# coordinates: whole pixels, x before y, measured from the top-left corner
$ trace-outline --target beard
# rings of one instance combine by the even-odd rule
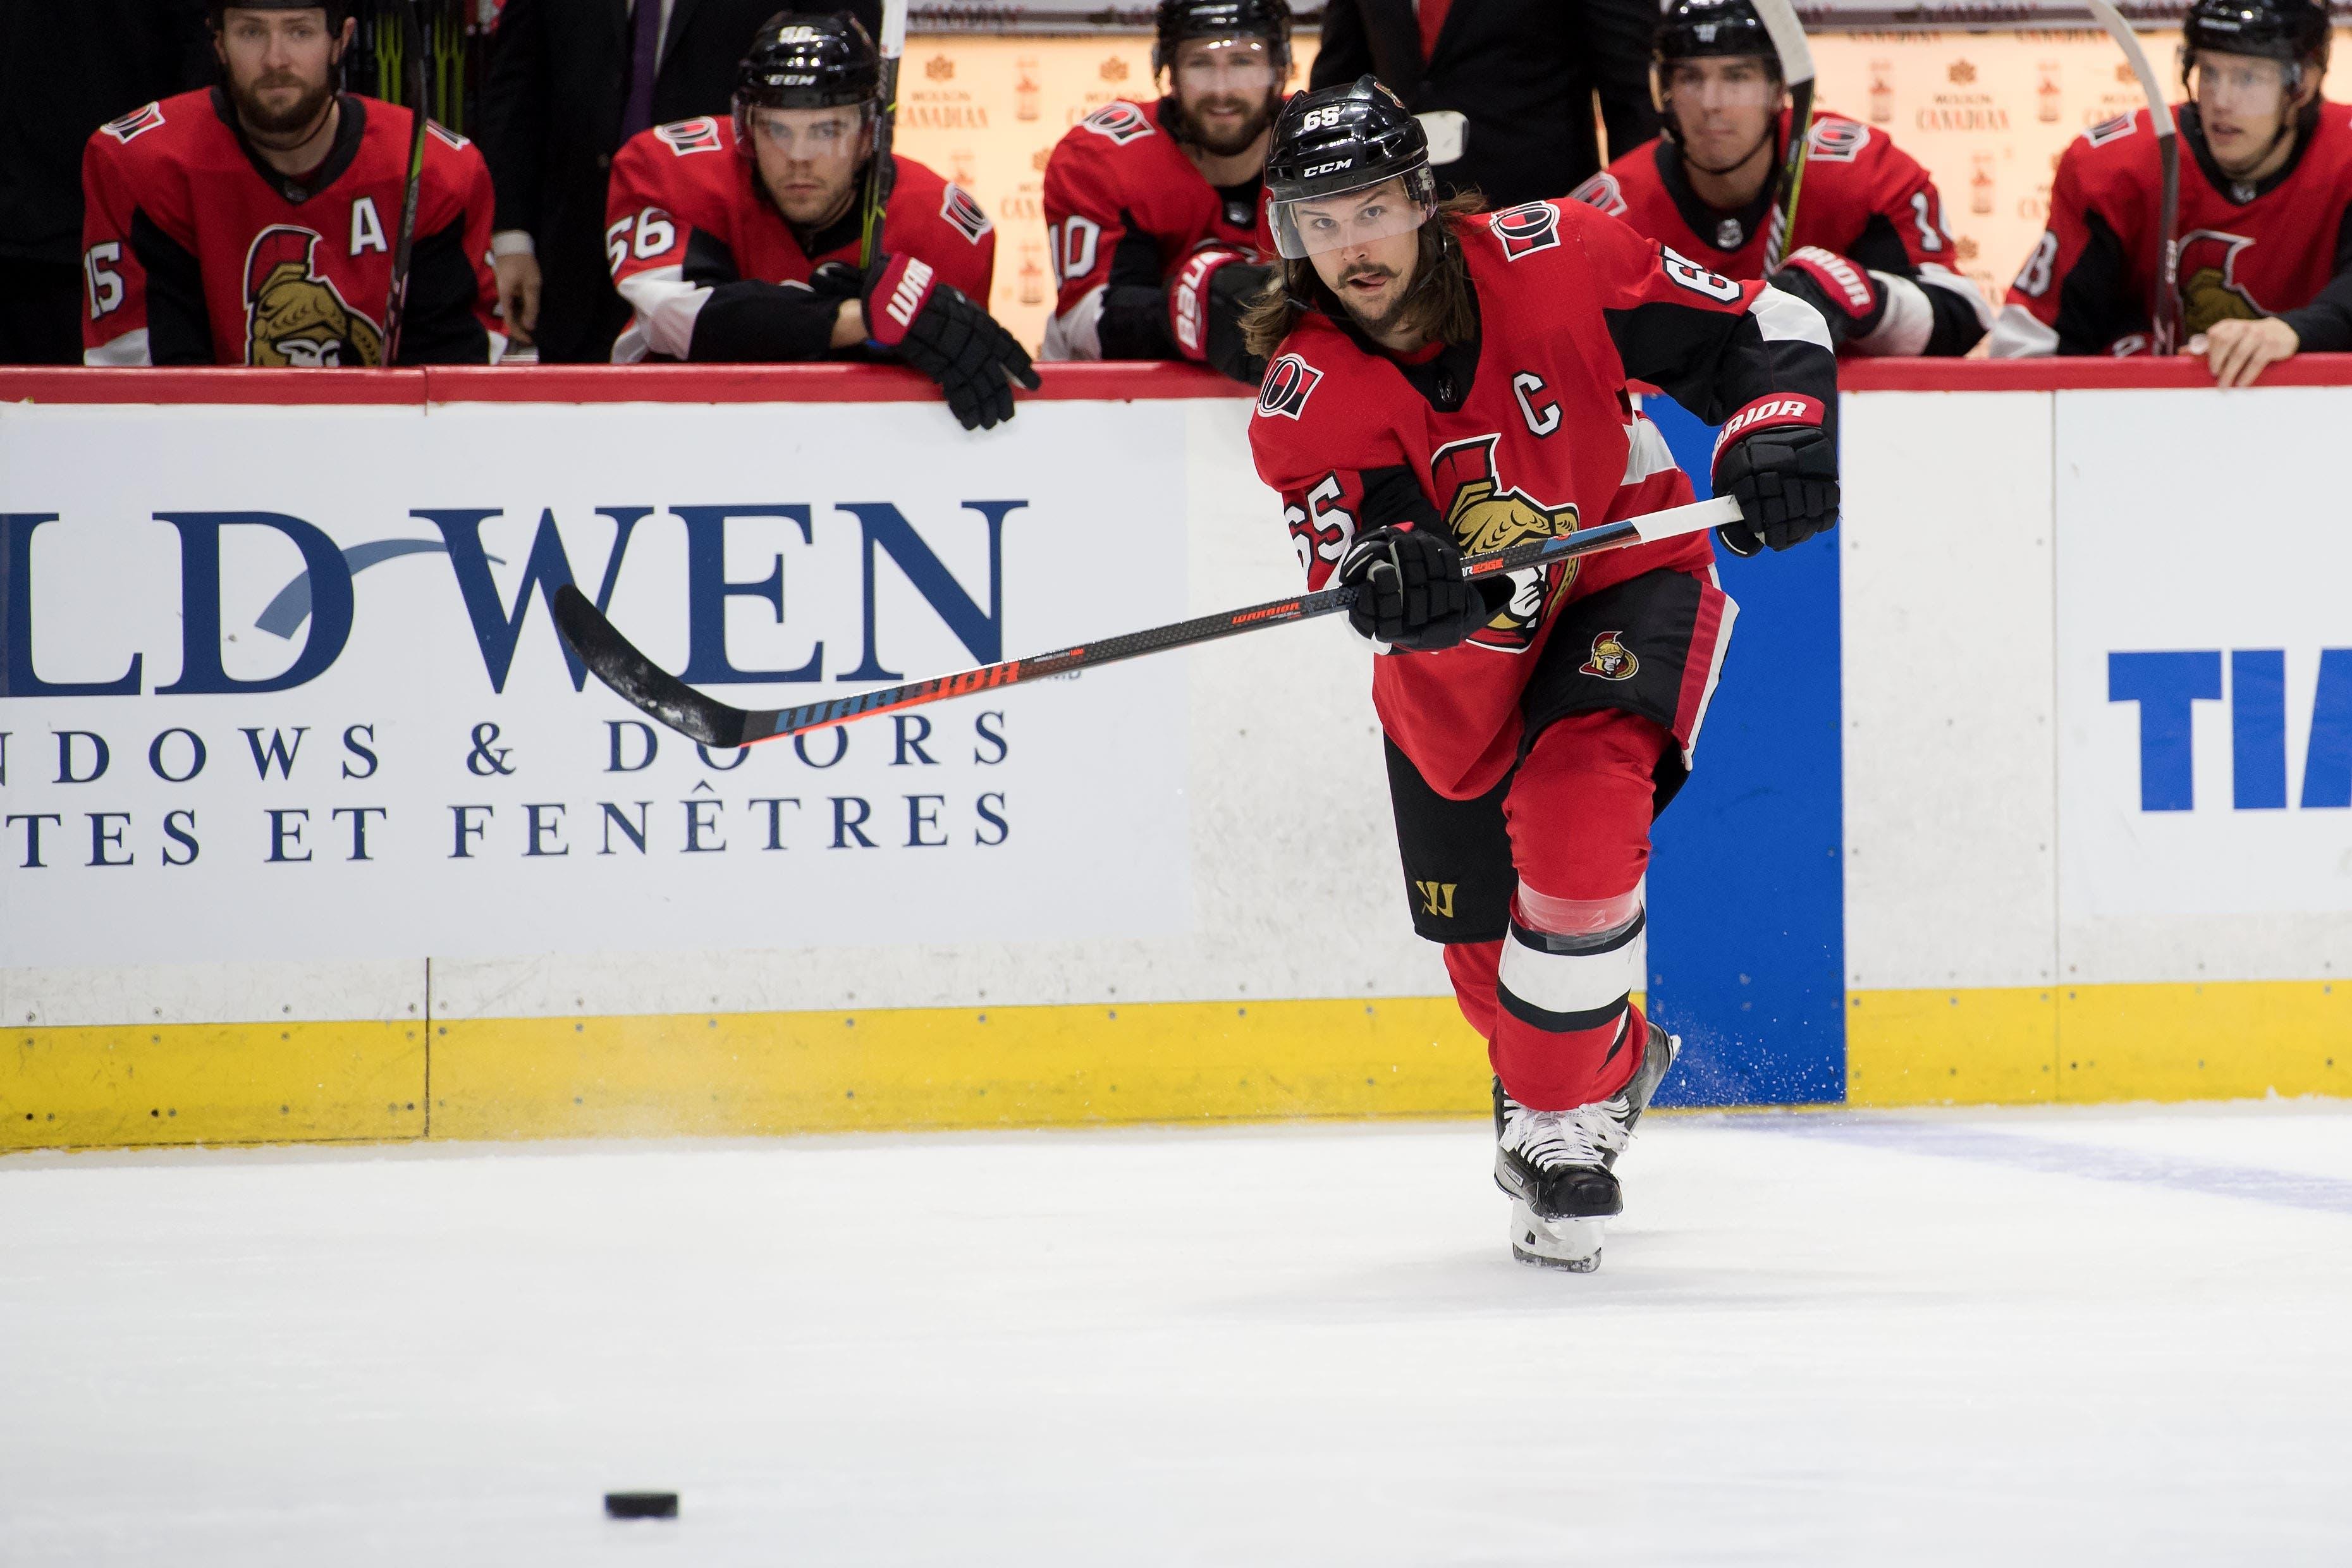
[[[1200,107],[1229,110],[1249,110],[1246,119],[1232,134],[1223,137],[1211,136],[1191,108],[1178,100],[1179,140],[1189,142],[1217,157],[1232,156],[1246,151],[1269,127],[1276,110],[1278,93],[1272,90],[1253,107],[1244,100],[1233,97],[1213,97],[1202,100]]]
[[[282,73],[264,77],[242,89],[232,85],[231,92],[239,119],[250,135],[273,138],[299,138],[315,130],[336,92],[331,79],[307,85],[297,78]],[[263,89],[293,87],[304,89],[298,99],[283,111],[271,111],[260,97]]]
[[[1412,290],[1409,287],[1398,289],[1387,308],[1377,315],[1370,315],[1359,309],[1347,291],[1347,285],[1356,278],[1376,278],[1392,279],[1398,276],[1393,269],[1369,266],[1360,266],[1344,273],[1332,291],[1350,316],[1366,334],[1376,339],[1394,330],[1410,306]]]

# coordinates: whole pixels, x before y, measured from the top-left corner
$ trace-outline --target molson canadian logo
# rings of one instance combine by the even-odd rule
[[[320,237],[310,229],[276,225],[257,235],[248,252],[244,288],[247,331],[247,363],[265,367],[321,367],[379,366],[383,362],[383,335],[380,324],[349,305],[332,280],[317,273],[312,259]]]
[[[1432,457],[1433,494],[1443,497],[1447,526],[1464,553],[1478,553],[1574,532],[1579,519],[1575,505],[1544,503],[1501,481],[1496,467],[1497,433],[1447,444]],[[1501,651],[1522,652],[1531,646],[1545,612],[1564,593],[1576,574],[1576,561],[1525,568],[1508,575],[1514,593],[1506,605],[1470,642]]]

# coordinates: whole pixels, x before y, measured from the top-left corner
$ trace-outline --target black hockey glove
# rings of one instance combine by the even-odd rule
[[[1360,588],[1360,595],[1348,613],[1355,631],[1370,639],[1424,652],[1452,647],[1485,626],[1496,614],[1481,587],[1460,577],[1461,553],[1452,542],[1433,531],[1418,528],[1379,527],[1360,535],[1338,569],[1339,582]]]
[[[1759,399],[1730,417],[1718,437],[1712,467],[1714,492],[1736,497],[1744,514],[1740,522],[1720,526],[1717,534],[1734,553],[1749,557],[1766,545],[1781,552],[1835,525],[1841,502],[1835,437],[1823,426],[1822,404],[1800,394],[1780,394]]]
[[[966,429],[987,428],[1013,417],[1013,381],[1033,391],[1042,386],[1027,353],[1000,323],[953,287],[937,281],[932,268],[917,258],[884,256],[866,270],[863,303],[870,339],[940,384],[951,410]]]
[[[1805,247],[1795,251],[1768,280],[1769,284],[1812,305],[1826,321],[1833,347],[1868,337],[1883,322],[1888,304],[1888,293],[1870,270],[1857,262],[1820,247]]]

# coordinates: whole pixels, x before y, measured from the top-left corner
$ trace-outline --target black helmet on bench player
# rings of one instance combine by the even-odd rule
[[[1268,55],[1275,63],[1277,82],[1286,79],[1290,58],[1291,11],[1286,0],[1159,0],[1152,62],[1154,74],[1173,69],[1179,43],[1191,38],[1262,37],[1265,42]]]
[[[733,111],[739,148],[748,153],[751,147],[750,112],[756,109],[816,109],[861,105],[866,127],[870,127],[878,115],[881,68],[879,51],[863,26],[853,16],[783,13],[772,16],[755,36],[738,69]]]
[[[2300,88],[2304,66],[2315,60],[2323,74],[2332,34],[2327,11],[2311,0],[2194,0],[2184,19],[2181,63],[2185,86],[2200,53],[2210,52],[2279,59],[2286,68],[2285,79],[2290,93]]]
[[[1276,121],[1265,171],[1271,224],[1279,254],[1292,259],[1417,228],[1436,211],[1436,186],[1430,168],[1427,139],[1419,122],[1394,93],[1368,74],[1354,82],[1295,96],[1287,101]],[[1330,214],[1300,213],[1301,204],[1318,204],[1370,189],[1391,180],[1401,181],[1401,198],[1377,216],[1358,208],[1364,221],[1341,226]]]
[[[322,10],[326,15],[329,31],[339,34],[344,21],[353,13],[353,0],[206,0],[205,10],[207,23],[215,32],[223,26],[226,11],[231,9],[265,11]]]

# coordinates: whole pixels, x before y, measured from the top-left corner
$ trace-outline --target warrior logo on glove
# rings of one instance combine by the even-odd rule
[[[1499,435],[1492,434],[1446,445],[1432,457],[1433,495],[1441,496],[1449,531],[1465,555],[1490,552],[1529,541],[1556,537],[1574,531],[1579,521],[1576,506],[1542,503],[1515,487],[1505,487],[1495,468]],[[1572,560],[1511,574],[1512,595],[1507,605],[1469,642],[1502,651],[1521,652],[1530,647],[1549,605],[1558,602],[1574,578],[1579,563]]]

